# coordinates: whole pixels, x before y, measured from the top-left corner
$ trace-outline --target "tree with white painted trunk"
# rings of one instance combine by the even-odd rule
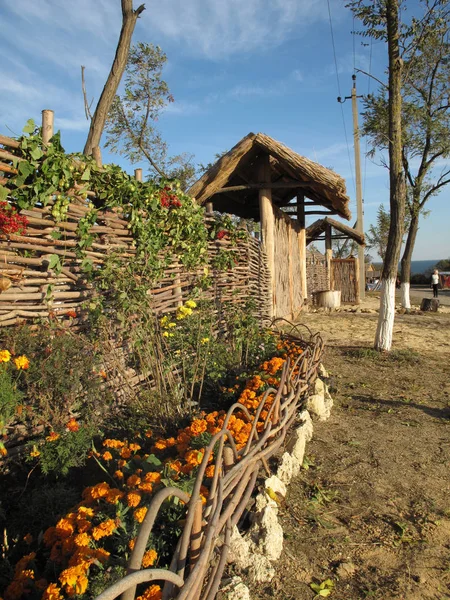
[[[410,267],[421,215],[425,214],[425,203],[450,182],[450,168],[437,169],[437,165],[450,156],[450,104],[448,92],[450,85],[450,67],[448,38],[450,31],[449,13],[450,8],[448,0],[422,0],[416,8],[416,14],[409,23],[402,26],[401,35],[401,52],[404,62],[402,92],[402,158],[407,188],[406,213],[406,242],[401,260],[401,294],[403,307],[410,309]],[[363,133],[372,141],[372,153],[388,147],[388,100],[386,88],[382,87],[377,94],[368,96],[365,101]]]
[[[386,41],[388,52],[388,133],[390,192],[390,221],[389,234],[381,280],[381,292],[379,317],[375,340],[375,349],[389,351],[391,347],[395,312],[395,286],[403,233],[406,192],[402,160],[402,138],[401,133],[402,123],[401,116],[402,100],[401,91],[403,62],[400,55],[399,0],[354,0],[347,5],[353,10],[356,17],[361,20],[366,28],[364,34]]]

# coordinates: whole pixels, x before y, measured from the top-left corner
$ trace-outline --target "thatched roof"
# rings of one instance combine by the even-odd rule
[[[331,214],[336,214],[347,219],[351,217],[344,179],[334,172],[296,153],[284,145],[262,133],[255,134],[250,133],[217,161],[187,192],[203,205],[207,202],[213,202],[214,210],[230,213],[249,218],[259,218],[258,190],[263,186],[258,176],[258,165],[260,157],[268,154],[270,158],[272,198],[274,204],[280,207],[285,206],[300,192],[312,201],[307,206],[318,204],[329,210]]]
[[[349,227],[342,223],[328,217],[314,222],[313,224],[306,228],[306,243],[307,245],[318,238],[322,234],[326,231],[327,226],[330,226],[344,235],[356,241],[360,245],[365,245],[365,240],[364,235],[353,228]]]

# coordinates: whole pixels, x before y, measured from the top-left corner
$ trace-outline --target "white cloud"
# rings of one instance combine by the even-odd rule
[[[151,27],[162,33],[166,37],[186,46],[191,53],[215,60],[224,58],[241,53],[245,54],[275,46],[293,36],[297,37],[315,22],[326,18],[322,3],[314,0],[173,0],[159,4],[158,9],[151,14]]]

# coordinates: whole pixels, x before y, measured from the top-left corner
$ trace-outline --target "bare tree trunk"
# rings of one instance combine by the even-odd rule
[[[90,128],[85,146],[83,151],[85,155],[91,155],[93,147],[100,145],[100,141],[110,107],[115,96],[127,63],[131,41],[137,19],[145,9],[144,5],[138,6],[140,7],[133,11],[133,0],[121,0],[122,10],[122,26],[114,60],[108,77],[99,100],[93,117],[91,121]]]
[[[402,61],[399,51],[399,11],[398,0],[387,0],[386,14],[387,18],[388,49],[389,59],[389,156],[390,178],[390,222],[389,235],[381,280],[382,285],[380,301],[380,310],[375,342],[375,348],[383,351],[389,351],[391,347],[395,310],[395,285],[400,254],[404,223],[406,192],[402,160],[401,117],[402,100],[401,95],[402,73]]]
[[[409,227],[406,243],[401,261],[401,302],[403,307],[408,310],[411,308],[410,299],[410,286],[411,264],[412,255],[418,230],[419,220],[419,214],[413,214]]]

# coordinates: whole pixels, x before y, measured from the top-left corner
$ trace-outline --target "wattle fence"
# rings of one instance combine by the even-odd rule
[[[323,341],[319,335],[310,336],[308,342],[291,335],[287,337],[303,348],[303,353],[292,363],[287,359],[284,365],[278,390],[271,388],[266,391],[253,418],[242,404],[237,403],[230,407],[221,430],[213,436],[205,451],[194,485],[193,492],[189,495],[174,486],[159,491],[153,499],[138,534],[128,567],[128,574],[98,596],[96,600],[112,600],[122,594],[122,600],[134,600],[137,585],[146,582],[157,582],[163,586],[162,600],[213,600],[216,596],[226,564],[232,530],[237,525],[247,506],[262,468],[270,475],[268,461],[284,444],[287,432],[295,420],[300,407],[307,397],[309,388],[316,378],[323,350]],[[169,569],[141,569],[142,559],[159,512],[164,502],[168,497],[176,497],[187,504],[187,514],[182,534],[175,549]],[[231,417],[237,412],[253,424],[246,446],[238,452],[228,427]],[[203,505],[200,491],[206,481],[205,472],[213,455],[214,472],[207,503]],[[259,417],[270,394],[276,395],[260,432],[256,431]]]

